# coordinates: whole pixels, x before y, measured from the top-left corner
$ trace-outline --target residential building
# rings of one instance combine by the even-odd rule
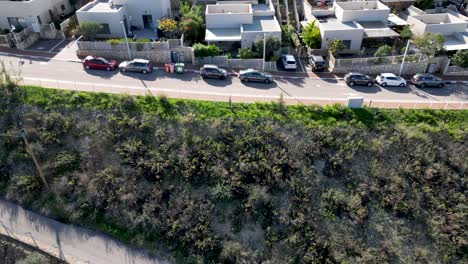
[[[427,14],[427,13],[410,16],[408,17],[407,21],[410,26],[413,33],[417,35],[422,35],[427,32],[438,33],[442,34],[445,39],[445,49],[449,51],[456,50],[463,50],[468,49],[468,18],[457,13],[448,12],[450,13],[439,13]]]
[[[275,16],[275,10],[271,1],[267,1],[267,4],[257,4],[256,1],[233,1],[225,2],[219,1],[217,4],[207,5],[205,14],[206,22],[206,27],[205,42],[216,44],[223,48],[229,49],[229,48],[237,45],[244,48],[251,48],[253,43],[256,39],[271,35],[276,37],[281,40],[281,28]]]
[[[13,25],[15,28],[22,27],[32,26],[34,24],[46,24],[50,23],[54,20],[59,20],[61,16],[67,15],[74,11],[74,8],[68,0],[30,0],[20,1],[0,0],[0,28],[7,29],[11,29]]]
[[[79,23],[86,21],[93,21],[102,24],[102,28],[98,35],[100,37],[124,37],[124,31],[122,25],[123,24],[128,35],[133,31],[146,30],[149,32],[154,32],[157,27],[157,21],[164,17],[168,17],[170,13],[170,0],[118,0],[102,1],[96,0],[85,5],[76,12]]]
[[[327,44],[328,40],[341,39],[348,50],[360,50],[362,43],[367,39],[371,40],[397,37],[400,35],[388,27],[390,8],[378,1],[354,1],[352,2],[334,2],[333,7],[325,10],[310,10],[311,14],[306,14],[309,23],[313,21],[319,27],[322,39],[322,49],[328,49]]]

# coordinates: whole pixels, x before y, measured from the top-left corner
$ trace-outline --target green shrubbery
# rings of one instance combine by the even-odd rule
[[[0,134],[12,136],[0,137],[0,185],[4,197],[68,221],[92,226],[133,244],[168,251],[180,263],[328,263],[441,262],[460,263],[465,261],[466,237],[464,225],[464,179],[467,168],[467,111],[350,109],[340,106],[285,106],[277,103],[263,104],[235,104],[71,92],[28,87],[21,89],[3,86],[0,97]],[[21,142],[14,136],[20,128],[17,120],[22,120],[22,125],[44,169],[53,193],[43,190],[34,167]]]

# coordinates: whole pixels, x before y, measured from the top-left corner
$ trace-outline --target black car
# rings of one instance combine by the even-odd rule
[[[345,75],[344,79],[349,86],[361,85],[365,85],[369,87],[373,86],[374,82],[373,79],[366,75],[359,73],[349,73]]]
[[[436,87],[440,88],[444,87],[445,83],[444,80],[433,75],[429,74],[417,74],[412,77],[411,82],[417,87],[423,88],[426,87]]]
[[[251,81],[256,82],[270,83],[274,80],[271,74],[269,74],[256,70],[252,69],[248,69],[246,70],[241,70],[239,73],[239,77],[241,81],[247,82]]]
[[[227,77],[227,71],[224,69],[222,69],[215,65],[204,65],[200,70],[200,74],[202,77],[203,78],[209,78],[226,79]]]

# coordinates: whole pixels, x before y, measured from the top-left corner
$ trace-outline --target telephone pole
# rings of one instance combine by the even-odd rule
[[[47,182],[45,178],[42,170],[30,145],[25,135],[25,132],[23,128],[20,133],[20,135],[23,139],[24,143],[25,143],[27,152],[31,155],[32,158],[40,177],[42,181],[46,188],[47,189],[49,190],[49,187]]]

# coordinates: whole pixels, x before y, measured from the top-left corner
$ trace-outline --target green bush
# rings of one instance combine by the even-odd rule
[[[306,46],[312,49],[320,49],[322,44],[321,34],[320,33],[320,29],[315,25],[315,21],[312,22],[303,29],[302,36],[302,38]]]
[[[379,47],[377,51],[374,54],[375,57],[382,57],[390,55],[392,50],[392,49],[393,48],[388,45],[384,45],[380,47]]]
[[[451,63],[454,65],[465,68],[468,68],[468,50],[458,50],[451,58]]]
[[[251,49],[247,48],[240,48],[238,51],[238,57],[241,59],[251,59],[255,57],[255,55],[253,51]]]
[[[199,58],[210,57],[218,56],[221,51],[218,47],[212,44],[210,45],[205,45],[198,43],[193,46],[194,50],[194,55]]]
[[[48,263],[48,259],[39,253],[34,252],[27,255],[26,258],[22,259],[17,261],[16,264],[41,264]]]
[[[95,38],[98,32],[102,29],[102,25],[96,22],[92,21],[83,21],[85,22],[81,22],[77,28],[78,35],[79,34],[81,34],[87,40],[94,41]]]

